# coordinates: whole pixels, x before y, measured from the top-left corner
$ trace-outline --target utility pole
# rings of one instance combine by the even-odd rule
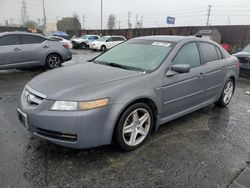
[[[27,5],[25,0],[22,1],[21,15],[22,19],[22,23],[23,25],[27,22],[29,18],[28,19],[27,9]]]
[[[131,18],[131,12],[128,12],[128,29],[131,29],[132,25],[130,20]]]
[[[101,31],[103,28],[103,0],[101,0]]]
[[[118,24],[119,22],[119,29],[122,29],[120,27],[121,21],[119,20]]]
[[[211,10],[212,6],[210,5],[208,5],[208,9],[207,18],[206,26],[209,26],[210,25],[209,21],[210,23]]]
[[[227,16],[229,25],[231,25],[230,18],[231,17]]]
[[[83,20],[82,25],[82,29],[84,29],[85,25],[85,15],[83,13]]]
[[[138,15],[136,15],[135,26],[135,28],[138,28],[138,24],[139,26],[138,21]]]
[[[43,2],[43,15],[44,27],[43,25],[44,30],[46,30],[46,26],[47,22],[46,17],[45,4],[44,0],[42,0]]]

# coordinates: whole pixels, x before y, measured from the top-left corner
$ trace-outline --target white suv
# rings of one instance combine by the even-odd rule
[[[90,47],[91,49],[105,51],[107,49],[109,49],[127,40],[126,39],[126,38],[122,36],[104,36],[99,39],[93,42],[92,43]]]

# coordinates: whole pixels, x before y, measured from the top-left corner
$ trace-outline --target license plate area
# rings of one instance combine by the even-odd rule
[[[29,129],[28,121],[28,117],[27,114],[23,113],[20,109],[17,109],[18,118],[19,120],[23,125],[26,129]]]

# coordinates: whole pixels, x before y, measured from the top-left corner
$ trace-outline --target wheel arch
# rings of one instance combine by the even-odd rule
[[[45,59],[45,65],[46,63],[46,62],[49,56],[54,55],[55,55],[59,56],[63,64],[64,61],[63,58],[61,54],[57,52],[51,52],[49,53],[48,53]]]
[[[117,116],[117,118],[115,120],[112,136],[112,140],[114,140],[115,132],[116,132],[117,124],[121,117],[124,112],[132,105],[138,103],[143,103],[147,105],[151,108],[153,115],[153,125],[152,130],[156,130],[157,129],[158,115],[158,108],[156,104],[151,98],[147,97],[142,97],[140,98],[139,98],[132,100],[125,105],[120,111]]]

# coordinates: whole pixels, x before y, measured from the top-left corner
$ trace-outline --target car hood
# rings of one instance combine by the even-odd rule
[[[74,65],[67,67],[60,68],[55,70],[49,71],[38,76],[31,80],[27,85],[34,90],[46,96],[47,99],[51,99],[55,100],[60,99],[60,100],[64,99],[71,98],[66,96],[73,91],[77,92],[77,90],[86,91],[90,88],[101,86],[104,84],[111,83],[122,80],[127,79],[138,76],[144,74],[141,72],[135,71],[118,68],[100,64],[96,64],[91,62],[85,62],[87,63]]]
[[[243,52],[239,52],[235,54],[233,54],[233,55],[239,58],[241,58],[250,57],[250,53],[246,52],[241,51]]]
[[[72,39],[72,41],[79,43],[80,42],[87,41],[87,39],[77,38],[76,39]]]

